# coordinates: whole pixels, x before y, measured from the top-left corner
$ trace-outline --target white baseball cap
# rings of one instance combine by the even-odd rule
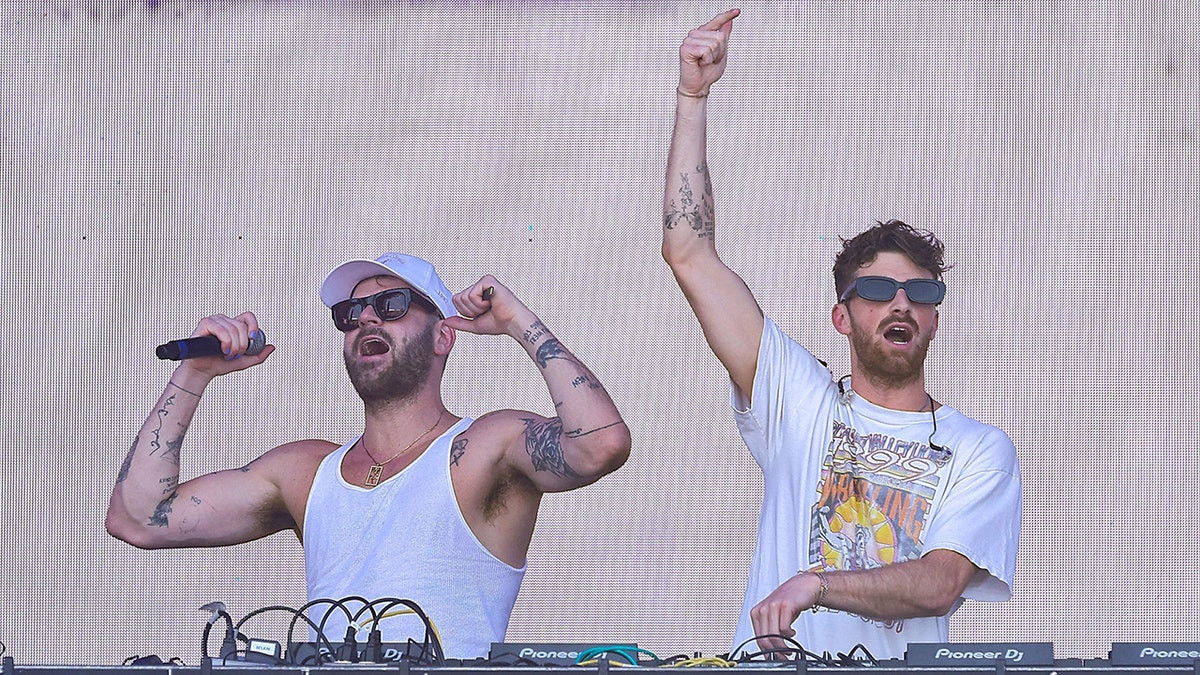
[[[382,254],[374,260],[364,259],[353,259],[340,264],[328,273],[320,289],[320,297],[325,305],[331,307],[338,302],[349,299],[355,287],[364,280],[378,276],[390,276],[399,278],[435,305],[444,318],[458,315],[452,301],[452,294],[438,275],[431,263],[412,255],[391,252]]]

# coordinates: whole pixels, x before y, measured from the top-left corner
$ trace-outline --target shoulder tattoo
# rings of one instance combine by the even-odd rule
[[[457,466],[460,460],[465,453],[465,450],[468,444],[469,439],[465,438],[459,438],[454,441],[450,450],[450,462],[451,466]]]

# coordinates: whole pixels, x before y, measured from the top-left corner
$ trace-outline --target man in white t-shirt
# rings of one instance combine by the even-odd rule
[[[764,497],[755,549],[733,651],[752,644],[776,659],[796,653],[797,644],[809,651],[850,654],[859,644],[877,658],[902,658],[908,643],[948,641],[948,616],[966,599],[1001,601],[1010,597],[1020,527],[1021,485],[1015,449],[1006,434],[935,401],[925,388],[924,360],[938,325],[938,305],[945,296],[943,245],[934,235],[896,220],[882,223],[844,242],[833,268],[837,298],[831,322],[849,340],[851,373],[840,379],[765,316],[744,281],[719,259],[714,242],[714,205],[706,157],[706,108],[710,87],[724,74],[727,44],[737,10],[730,10],[690,33],[681,46],[675,123],[667,169],[664,203],[663,254],[696,315],[711,348],[730,374],[735,416],[746,445],[764,473]]]

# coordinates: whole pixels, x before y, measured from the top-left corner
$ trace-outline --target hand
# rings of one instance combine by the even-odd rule
[[[814,606],[820,594],[820,579],[814,574],[801,573],[789,579],[751,609],[750,616],[755,635],[781,635],[787,638],[793,638],[797,632],[791,626],[803,611]],[[776,636],[757,639],[758,647],[763,650],[787,649],[792,647]]]
[[[201,319],[191,337],[211,335],[220,339],[224,356],[213,356],[186,360],[180,365],[205,375],[213,377],[248,368],[262,363],[276,348],[272,345],[267,345],[261,352],[252,356],[245,353],[249,346],[251,333],[261,330],[254,314],[250,312],[245,312],[235,317],[218,314]]]
[[[719,80],[725,70],[728,39],[732,29],[733,19],[740,14],[740,9],[731,9],[713,18],[702,26],[690,31],[680,48],[680,69],[679,90],[684,93],[699,96],[707,95],[712,84]]]
[[[522,315],[531,313],[511,291],[501,284],[491,275],[485,275],[472,286],[454,295],[453,302],[459,313],[459,317],[448,317],[444,322],[454,329],[476,334],[488,335],[512,334],[521,327],[517,325]]]

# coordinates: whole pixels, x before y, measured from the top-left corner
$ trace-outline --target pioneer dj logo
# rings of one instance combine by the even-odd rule
[[[1019,664],[1026,666],[1052,665],[1054,661],[1052,643],[1045,643],[909,643],[906,654],[906,663],[910,666],[994,666],[998,663]]]
[[[1000,660],[1010,663],[1020,663],[1024,657],[1024,652],[1020,650],[1011,648],[1001,651],[957,651],[947,648],[940,648],[934,653],[934,658],[938,660],[949,660],[957,663],[963,661],[981,661],[992,662]]]

